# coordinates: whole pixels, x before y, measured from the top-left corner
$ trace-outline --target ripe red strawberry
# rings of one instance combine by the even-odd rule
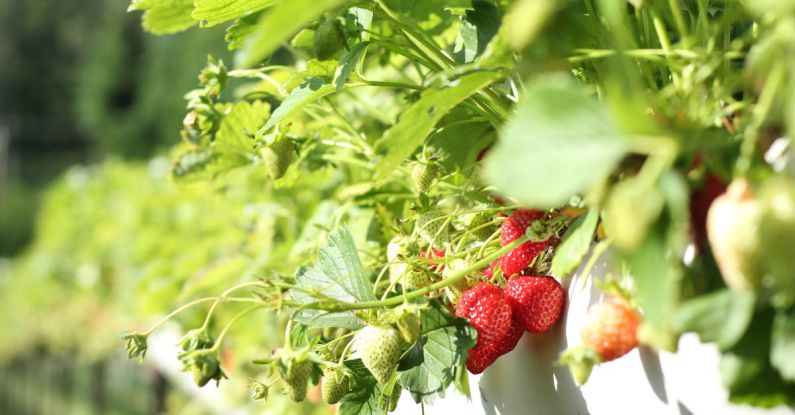
[[[520,245],[500,258],[500,267],[506,278],[522,272],[532,263],[536,256],[545,250],[548,246],[548,242],[537,242],[529,241]]]
[[[501,237],[501,245],[503,246],[507,245],[525,234],[527,227],[534,221],[539,219],[543,216],[543,212],[538,210],[517,209],[500,225]]]
[[[467,368],[471,373],[476,374],[481,373],[501,356],[513,350],[516,346],[524,333],[524,329],[520,323],[514,320],[511,325],[507,334],[497,343],[479,344],[469,350],[469,356],[466,364]]]
[[[499,342],[509,331],[512,318],[512,309],[502,290],[496,286],[484,283],[479,283],[462,294],[456,307],[455,316],[466,318],[469,322],[478,332],[477,345],[485,345]]]
[[[640,319],[639,315],[623,300],[612,299],[590,307],[586,323],[581,332],[581,337],[583,344],[597,352],[604,362],[616,359],[624,355],[636,347],[638,343],[636,334]]]
[[[495,268],[499,265],[500,261],[501,260],[497,259],[490,264],[488,268],[487,268],[483,271],[483,275],[489,280],[494,276]]]
[[[473,374],[480,374],[495,361],[499,357],[496,352],[493,344],[486,345],[476,345],[468,351],[468,358],[466,364],[467,369]]]
[[[503,355],[511,351],[515,348],[525,331],[523,325],[515,318],[514,318],[506,336],[494,345],[494,350],[498,357]]]
[[[441,250],[437,249],[431,249],[427,251],[421,251],[419,255],[423,258],[431,259],[438,258],[445,258],[445,252]],[[440,273],[444,271],[444,265],[437,262],[433,262],[428,265],[428,269],[433,272]]]
[[[540,333],[546,331],[560,319],[565,303],[565,292],[559,283],[555,278],[547,276],[518,276],[509,280],[505,288],[505,293],[513,309],[514,317],[529,333]]]
[[[714,200],[726,191],[727,185],[713,173],[707,175],[701,188],[693,191],[690,197],[690,209],[691,231],[698,248],[703,251],[707,242],[707,216],[709,208]]]

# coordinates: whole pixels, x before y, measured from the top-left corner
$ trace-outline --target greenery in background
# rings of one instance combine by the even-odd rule
[[[174,142],[184,104],[180,96],[195,83],[195,76],[208,53],[224,54],[222,34],[213,31],[193,32],[166,38],[144,34],[139,29],[136,17],[129,15],[116,1],[96,0],[67,0],[54,2],[4,2],[0,7],[0,61],[5,63],[0,70],[0,127],[8,130],[10,141],[9,165],[1,167],[8,173],[8,181],[0,184],[0,256],[8,256],[21,250],[30,239],[39,190],[72,164],[96,160],[106,155],[128,158],[145,158],[164,151]]]
[[[626,287],[644,317],[637,337],[651,348],[675,351],[680,334],[694,332],[720,349],[722,376],[732,402],[768,407],[792,402],[795,319],[792,255],[768,248],[752,289],[737,289],[728,279],[717,249],[713,258],[704,230],[705,183],[744,179],[769,198],[771,182],[791,190],[791,149],[770,155],[792,135],[795,91],[795,35],[795,2],[693,0],[664,2],[604,0],[430,1],[257,0],[232,2],[137,0],[129,8],[143,12],[143,28],[162,35],[196,27],[225,26],[225,39],[235,52],[234,61],[210,58],[195,89],[186,95],[188,109],[170,172],[180,191],[162,182],[162,167],[155,163],[135,175],[112,163],[94,178],[102,204],[84,202],[87,218],[66,234],[42,239],[16,267],[31,267],[14,275],[42,275],[67,287],[64,302],[83,293],[94,302],[98,291],[120,295],[106,306],[124,320],[159,314],[174,305],[184,334],[180,359],[199,385],[256,378],[253,394],[273,404],[279,388],[298,401],[303,388],[336,371],[347,379],[339,411],[344,414],[384,413],[396,392],[407,390],[417,403],[430,403],[451,385],[466,394],[466,351],[476,342],[472,328],[449,314],[463,283],[483,279],[479,271],[517,245],[547,232],[563,242],[534,266],[534,272],[549,266],[563,277],[579,267],[588,249],[613,249],[632,283]],[[521,206],[541,209],[560,220],[500,248],[498,231],[479,237],[467,215],[487,214],[494,225],[502,220],[495,214]],[[394,263],[386,246],[400,237],[416,238],[424,252],[440,247],[445,259],[422,257],[408,247],[399,256],[415,269],[442,261],[450,272],[426,286],[386,277]],[[375,370],[350,336],[398,338],[388,327],[402,327],[408,315],[418,319],[417,334],[394,348],[401,351],[386,374]],[[156,324],[126,334],[128,355],[143,359]],[[793,226],[795,200],[765,204],[766,219]],[[768,224],[749,234],[765,248],[795,243]],[[63,190],[64,200],[52,204],[52,217],[42,217],[42,230],[63,227],[56,218],[79,202]],[[58,306],[41,289],[29,290],[35,310]],[[94,243],[81,252],[71,244],[81,232]],[[414,169],[434,164],[431,180],[418,179]],[[5,283],[13,291],[30,283],[13,277]],[[84,275],[94,275],[97,287],[80,288]],[[693,260],[684,261],[691,241],[698,247]],[[497,140],[482,164],[476,158]],[[469,261],[463,268],[452,267],[456,259]],[[494,200],[496,189],[508,199]]]

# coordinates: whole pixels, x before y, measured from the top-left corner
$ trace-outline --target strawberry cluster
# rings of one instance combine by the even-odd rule
[[[525,331],[532,333],[544,333],[560,319],[565,303],[565,292],[557,280],[549,276],[535,276],[521,275],[532,263],[538,255],[548,247],[548,242],[528,241],[515,248],[490,265],[483,273],[488,280],[492,279],[496,267],[500,268],[508,280],[504,289],[490,283],[479,283],[462,294],[456,307],[455,314],[468,320],[478,333],[477,343],[470,351],[466,365],[469,371],[474,374],[481,373],[501,356],[509,352],[515,348]],[[542,218],[543,212],[519,209],[512,214],[501,225],[501,245],[508,245],[526,233],[527,229],[535,221]]]

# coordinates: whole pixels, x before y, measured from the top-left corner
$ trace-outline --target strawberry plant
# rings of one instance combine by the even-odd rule
[[[537,336],[557,324],[567,299],[560,283],[577,270],[586,276],[599,252],[613,250],[627,284],[616,284],[625,303],[607,302],[595,308],[595,322],[583,332],[583,349],[567,360],[610,363],[641,343],[656,349],[675,350],[680,335],[692,331],[721,349],[721,368],[731,401],[767,406],[793,402],[795,317],[795,273],[789,253],[779,248],[792,242],[792,159],[788,136],[795,127],[795,7],[792,1],[463,0],[410,2],[398,0],[187,1],[134,0],[129,9],[143,12],[143,28],[158,34],[223,24],[234,65],[210,57],[196,89],[188,93],[180,144],[174,149],[171,178],[189,188],[203,182],[234,187],[233,177],[248,183],[240,192],[254,200],[262,192],[300,212],[303,201],[319,201],[312,215],[284,215],[302,234],[267,249],[301,252],[280,262],[251,263],[248,281],[227,288],[206,312],[200,335],[190,339],[181,359],[200,385],[228,377],[218,357],[237,322],[262,312],[280,316],[283,347],[254,360],[260,369],[252,389],[259,398],[277,384],[293,401],[303,400],[308,384],[323,383],[323,395],[346,415],[392,411],[403,389],[418,403],[428,403],[451,386],[468,391],[467,369],[478,374],[517,345],[525,331]],[[128,355],[143,358],[152,329],[126,335]],[[712,176],[731,183],[725,196],[696,197]],[[233,315],[217,314],[233,300],[249,305]],[[206,332],[220,316],[227,322],[212,334]],[[691,208],[690,195],[711,207]],[[750,381],[764,375],[765,384]]]

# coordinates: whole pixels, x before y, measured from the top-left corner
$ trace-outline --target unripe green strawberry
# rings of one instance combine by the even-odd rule
[[[473,282],[477,280],[477,272],[475,271],[458,280],[447,287],[450,291],[455,302],[457,302],[457,298],[472,286]],[[446,266],[443,272],[443,277],[446,279],[458,273],[471,265],[466,259],[455,259]]]
[[[421,322],[420,318],[417,314],[409,312],[404,312],[399,318],[396,324],[402,338],[407,345],[413,345],[419,337],[421,330]]]
[[[434,242],[434,247],[441,247],[443,242],[445,242],[448,238],[448,227],[446,224],[446,215],[440,210],[433,208],[421,214],[417,219],[415,225],[421,238],[429,244]]]
[[[467,226],[467,231],[471,231],[471,238],[478,241],[484,241],[490,237],[495,230],[495,225],[488,226],[484,226],[493,220],[493,216],[487,213],[478,213],[473,215]]]
[[[430,189],[434,181],[441,175],[441,166],[435,162],[432,161],[428,162],[418,162],[413,165],[411,172],[411,178],[413,186],[417,193],[422,194],[426,193]]]
[[[350,389],[349,382],[349,378],[340,370],[333,368],[327,368],[323,370],[323,376],[321,388],[321,396],[324,402],[330,404],[334,404],[338,402],[347,394]]]
[[[795,301],[795,256],[792,249],[795,244],[795,181],[782,177],[777,177],[766,181],[760,190],[760,200],[762,207],[760,230],[761,246],[764,248],[761,253],[767,272],[768,278],[767,285],[771,286],[775,292],[775,296],[788,303]]]
[[[396,409],[402,392],[402,388],[399,384],[395,384],[391,394],[389,398],[387,409],[388,412],[392,412]]]
[[[331,19],[321,22],[315,31],[313,42],[316,57],[321,61],[330,59],[334,54],[345,46],[345,36],[340,24],[337,20]]]
[[[658,219],[664,207],[664,198],[659,190],[636,178],[630,178],[617,183],[611,192],[606,204],[605,219],[609,235],[613,238],[614,243],[620,250],[631,251],[637,249],[645,239],[650,229]]]
[[[758,287],[763,273],[762,260],[762,248],[760,244],[759,231],[763,208],[761,204],[753,195],[745,180],[736,180],[730,184],[726,192],[714,200],[709,210],[707,218],[707,234],[715,260],[727,285],[732,289],[741,291],[754,290]]]
[[[399,332],[392,327],[376,326],[369,325],[360,330],[356,335],[354,339],[354,348],[358,353],[365,367],[369,370],[379,383],[384,384],[391,378],[396,369],[399,360],[403,351],[403,340]]]
[[[394,283],[406,275],[411,267],[406,261],[407,258],[413,258],[419,256],[420,252],[418,244],[413,240],[401,235],[397,235],[387,244],[387,259],[389,263],[389,270],[390,282]]]
[[[282,379],[284,382],[285,390],[289,398],[295,402],[300,402],[304,400],[306,396],[307,386],[312,370],[312,364],[308,361],[296,361],[298,362],[293,362],[289,369],[285,369],[286,373],[282,373]]]
[[[426,269],[411,269],[404,274],[401,280],[402,285],[406,288],[411,289],[415,289],[422,288],[426,287],[434,282],[435,278],[433,273]]]
[[[260,154],[269,175],[274,181],[282,177],[293,160],[295,149],[294,143],[288,138],[284,136],[278,136],[271,142],[266,145],[260,150]]]

